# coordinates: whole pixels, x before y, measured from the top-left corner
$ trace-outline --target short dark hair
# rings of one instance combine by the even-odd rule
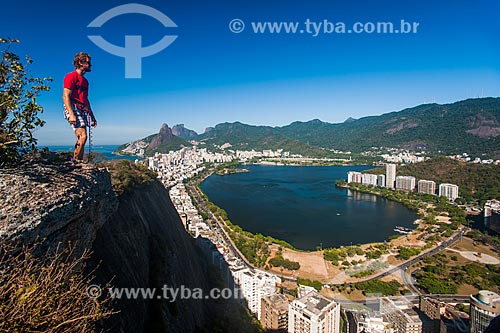
[[[80,64],[80,62],[86,62],[88,57],[89,61],[91,57],[89,54],[82,52],[80,52],[76,54],[73,61],[73,64],[75,68],[78,68]]]

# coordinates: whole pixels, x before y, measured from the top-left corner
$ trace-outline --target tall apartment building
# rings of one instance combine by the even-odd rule
[[[500,295],[488,290],[481,290],[478,294],[470,296],[470,333],[482,333],[486,328],[492,319],[500,314]]]
[[[389,188],[394,188],[394,184],[396,179],[396,165],[394,164],[386,164],[386,187]]]
[[[374,186],[377,186],[377,175],[373,174],[362,174],[362,184]]]
[[[396,299],[391,299],[387,297],[382,297],[380,300],[380,312],[382,313],[384,320],[390,323],[395,328],[394,333],[436,333],[434,324],[431,319],[419,310],[415,308],[412,303],[403,297]]]
[[[243,268],[244,269],[232,270],[232,274],[241,291],[241,295],[246,299],[249,310],[256,315],[259,320],[261,319],[261,300],[263,296],[276,294],[276,283],[280,283],[279,278],[271,274],[258,270]]]
[[[433,326],[434,326],[433,331],[437,333],[446,333],[447,329],[444,323],[440,317],[446,313],[446,304],[437,300],[428,297],[420,296],[419,301],[419,308],[423,313],[429,317],[431,321]]]
[[[436,184],[434,181],[426,180],[419,180],[417,185],[418,191],[418,193],[429,194],[435,195],[436,193]]]
[[[323,296],[315,291],[312,291],[304,296],[295,300],[289,304],[288,323],[288,333],[340,333],[340,304]]]
[[[349,171],[348,173],[348,177],[347,182],[350,183],[352,182],[357,183],[362,183],[362,178],[363,174],[361,172]]]
[[[413,191],[415,189],[416,183],[416,178],[412,176],[397,176],[396,179],[396,189],[401,190],[409,191]]]
[[[445,183],[443,183],[439,185],[439,196],[444,196],[450,200],[453,201],[459,196],[459,188],[457,185]]]
[[[288,326],[288,310],[289,302],[286,296],[282,294],[274,294],[276,295],[264,296],[261,301],[261,318],[260,320],[264,329],[267,330],[271,330],[274,332],[287,332]]]
[[[381,187],[385,187],[386,185],[386,176],[384,175],[378,175],[377,178],[377,186]]]

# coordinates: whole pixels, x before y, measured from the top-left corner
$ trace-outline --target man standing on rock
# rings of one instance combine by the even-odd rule
[[[84,76],[86,72],[91,72],[91,56],[86,53],[80,52],[75,55],[73,63],[76,70],[67,74],[64,78],[64,88],[63,92],[64,110],[65,117],[71,125],[75,133],[77,141],[75,145],[73,159],[82,163],[84,154],[84,148],[87,138],[87,134],[86,130],[89,125],[89,117],[91,120],[91,126],[95,127],[97,123],[92,111],[88,98],[88,89],[89,85],[88,81]]]

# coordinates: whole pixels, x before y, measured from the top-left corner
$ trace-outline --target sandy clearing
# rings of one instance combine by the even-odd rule
[[[299,262],[300,266],[299,274],[302,272],[306,272],[313,275],[323,278],[328,278],[328,272],[325,261],[323,258],[322,252],[318,251],[312,252],[298,252],[289,250],[285,248],[283,251],[283,257],[289,260]]]
[[[459,253],[461,256],[471,261],[480,262],[480,263],[497,265],[500,264],[500,260],[492,256],[480,252],[460,251],[455,249],[449,248],[446,249],[448,250]]]

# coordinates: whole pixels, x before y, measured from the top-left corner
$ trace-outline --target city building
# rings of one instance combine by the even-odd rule
[[[419,309],[430,319],[431,323],[429,326],[433,325],[433,332],[440,333],[446,333],[447,329],[444,323],[440,317],[446,313],[446,304],[437,300],[427,297],[421,296],[419,299]]]
[[[243,268],[244,269],[231,270],[236,283],[239,287],[242,295],[246,301],[247,305],[251,312],[255,314],[260,321],[261,318],[261,298],[267,295],[272,295],[276,293],[276,286],[281,283],[281,279],[275,275],[255,269]]]
[[[264,296],[261,301],[261,321],[262,325],[265,330],[271,330],[274,332],[287,332],[288,326],[288,308],[289,302],[286,296],[282,294],[273,294],[275,295]]]
[[[404,297],[394,298],[382,297],[380,300],[380,311],[382,314],[385,321],[389,322],[394,329],[394,333],[436,333],[434,322],[426,315],[413,305],[413,303]]]
[[[419,193],[435,195],[436,193],[436,184],[434,181],[426,180],[419,180],[417,184],[418,192]]]
[[[459,188],[457,185],[445,183],[443,183],[439,185],[439,196],[444,196],[449,199],[447,200],[454,201],[459,195]]]
[[[416,178],[412,176],[397,176],[395,181],[396,185],[395,187],[399,190],[412,191],[415,189],[416,185]]]
[[[312,291],[306,295],[289,303],[288,326],[288,332],[293,333],[340,333],[340,305],[334,301],[327,298],[315,291]]]
[[[385,187],[386,185],[386,176],[384,175],[378,175],[377,178],[377,186],[381,187]]]
[[[373,174],[371,174],[365,173],[367,174],[362,174],[362,184],[366,185],[377,186],[377,175]]]
[[[478,294],[470,296],[470,333],[482,333],[486,328],[489,324],[492,319],[500,314],[500,295],[488,290],[481,290]]]
[[[494,200],[489,200],[485,203],[484,208],[484,223],[487,228],[499,234],[500,234],[500,200],[498,200],[492,199]]]
[[[347,319],[347,333],[358,333],[362,331],[363,330],[362,323],[364,320],[365,314],[360,312],[346,310],[345,312]]]
[[[394,164],[386,164],[386,187],[389,188],[394,188],[394,184],[396,179],[396,165]]]
[[[348,178],[347,182],[350,183],[362,183],[362,179],[363,175],[361,172],[349,171],[348,174]]]
[[[389,323],[384,321],[381,317],[377,317],[374,313],[363,312],[346,310],[347,324],[347,333],[393,333],[394,330]]]

